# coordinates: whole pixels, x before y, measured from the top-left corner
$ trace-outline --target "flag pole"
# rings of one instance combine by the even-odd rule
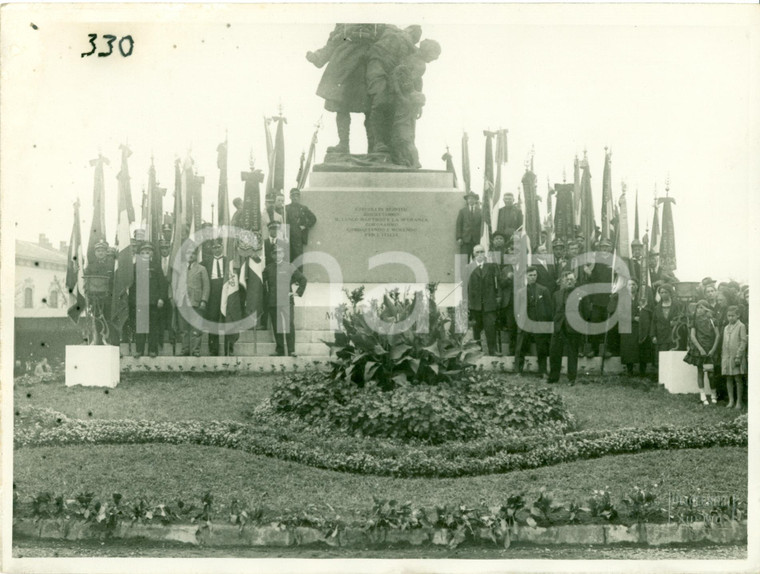
[[[615,274],[615,269],[618,246],[617,246],[619,235],[620,222],[618,220],[615,230],[615,240],[613,244],[612,270],[611,275],[610,290],[612,290],[616,281]],[[605,332],[603,342],[602,352],[600,354],[600,376],[604,376],[605,356],[607,352],[607,344],[609,328]]]

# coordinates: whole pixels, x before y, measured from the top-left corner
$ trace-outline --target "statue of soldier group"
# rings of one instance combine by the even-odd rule
[[[453,225],[458,253],[468,260],[467,299],[472,336],[483,344],[486,355],[512,354],[516,372],[522,373],[531,344],[535,345],[539,374],[550,383],[559,383],[562,357],[566,355],[569,384],[576,382],[578,357],[619,355],[628,372],[644,375],[657,360],[657,352],[688,346],[687,361],[697,366],[702,403],[715,402],[714,382],[725,375],[731,406],[741,407],[747,354],[748,289],[731,281],[717,288],[709,277],[700,285],[696,307],[687,314],[675,296],[676,276],[660,264],[658,253],[651,249],[643,259],[643,246],[637,236],[631,244],[631,257],[625,260],[630,278],[625,289],[631,298],[632,333],[618,333],[616,326],[601,335],[578,332],[567,319],[567,299],[578,284],[612,284],[612,243],[597,232],[586,238],[577,226],[567,237],[551,239],[551,229],[544,230],[525,270],[525,284],[515,281],[515,266],[503,256],[512,254],[515,238],[524,227],[523,214],[512,193],[505,193],[490,242],[490,254],[482,243],[483,219],[478,195],[469,191]],[[339,143],[328,148],[325,164],[358,157],[349,155],[351,113],[363,113],[369,150],[361,160],[414,169],[420,167],[415,141],[416,124],[425,102],[421,83],[427,64],[440,56],[440,46],[433,40],[423,40],[420,26],[401,28],[386,24],[337,24],[324,47],[306,54],[307,60],[319,68],[326,66],[317,91],[328,111],[335,112]],[[294,188],[287,206],[282,192],[267,195],[261,223],[267,237],[246,256],[240,251],[230,258],[223,253],[221,238],[213,242],[213,255],[198,262],[195,250],[188,253],[187,303],[209,321],[223,322],[222,299],[225,283],[238,281],[243,292],[248,265],[265,263],[262,278],[266,312],[258,321],[261,328],[269,321],[276,337],[276,355],[295,354],[292,291],[289,302],[277,301],[276,279],[286,273],[297,297],[304,294],[307,281],[302,268],[289,264],[300,257],[317,218],[301,201],[301,190]],[[181,342],[181,355],[201,355],[201,332],[178,315],[169,284],[170,242],[160,242],[160,257],[155,256],[152,245],[137,241],[134,254],[149,261],[149,333],[135,335],[136,356],[156,356],[168,331],[170,343]],[[587,295],[580,300],[579,312],[587,323],[602,323],[615,312],[621,294],[606,292]],[[113,259],[102,242],[86,273],[113,277]],[[208,352],[212,355],[233,355],[238,334],[228,335],[221,346],[218,334],[208,333]],[[135,330],[135,296],[131,293],[130,318],[124,333],[107,335],[110,341],[130,340]],[[528,320],[552,323],[551,333],[538,333],[522,327],[521,309],[525,307]],[[574,260],[584,248],[597,253],[596,263],[578,265]],[[686,316],[684,340],[676,341],[674,326]],[[243,201],[236,199],[231,225],[237,227]],[[290,306],[290,325],[283,324],[282,305]],[[247,295],[242,293],[243,316]],[[282,232],[287,223],[288,237]]]

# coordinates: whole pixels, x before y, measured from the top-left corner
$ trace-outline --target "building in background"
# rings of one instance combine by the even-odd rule
[[[14,354],[24,370],[28,361],[32,366],[44,356],[53,366],[64,360],[66,344],[82,344],[82,337],[78,327],[66,316],[69,300],[65,283],[67,267],[67,242],[60,242],[56,249],[44,234],[40,234],[38,243],[16,239],[15,266],[15,303],[14,308],[15,322]]]

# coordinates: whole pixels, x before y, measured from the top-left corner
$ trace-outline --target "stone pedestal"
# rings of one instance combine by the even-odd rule
[[[659,381],[670,393],[677,394],[700,393],[696,381],[697,368],[682,361],[687,351],[668,351],[666,352],[659,352]]]
[[[65,364],[65,382],[66,386],[80,385],[85,386],[116,387],[120,380],[120,364],[119,347],[107,345],[102,346],[96,345],[71,345],[66,347]]]
[[[454,281],[454,257],[457,252],[455,237],[455,225],[458,212],[464,205],[462,193],[453,186],[453,174],[443,171],[414,170],[410,171],[346,170],[327,171],[323,165],[310,176],[310,186],[302,193],[302,200],[314,213],[319,221],[311,231],[305,253],[336,260],[342,283],[422,283],[433,282],[450,283]],[[304,270],[309,280],[318,283],[335,282],[337,278],[320,265],[307,263]]]

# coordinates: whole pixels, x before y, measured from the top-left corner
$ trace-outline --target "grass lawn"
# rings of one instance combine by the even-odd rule
[[[14,404],[48,407],[74,418],[154,420],[245,420],[247,411],[269,395],[277,375],[137,373],[123,375],[119,387],[107,390],[89,387],[65,387],[61,382],[16,386],[14,390]],[[607,383],[595,381],[586,385],[552,385],[564,397],[569,411],[575,415],[582,428],[606,429],[637,426],[683,425],[710,424],[733,419],[738,413],[721,405],[704,408],[698,401],[696,395],[671,395],[661,386],[651,383],[620,383],[626,379],[614,377]],[[533,377],[531,384],[546,386]]]
[[[17,385],[14,389],[14,406],[29,405],[51,408],[72,418],[123,419],[167,421],[190,420],[245,420],[244,410],[256,405],[269,396],[275,377],[271,375],[215,374],[123,373],[120,384],[114,389],[75,386],[67,387],[61,382],[30,385]]]
[[[118,492],[130,499],[146,497],[155,502],[180,499],[197,504],[203,492],[211,491],[220,503],[228,503],[233,498],[254,502],[266,492],[265,505],[275,509],[296,509],[307,504],[329,504],[341,512],[372,507],[372,495],[404,501],[409,500],[424,506],[448,503],[477,504],[482,498],[490,504],[503,503],[509,495],[525,491],[533,500],[543,485],[563,501],[585,501],[595,489],[609,487],[615,500],[621,498],[635,486],[648,487],[657,482],[663,493],[693,494],[697,492],[737,494],[747,500],[747,449],[735,447],[653,452],[613,456],[506,474],[448,479],[406,479],[345,474],[225,449],[187,445],[99,445],[85,446],[24,448],[15,451],[14,480],[21,498],[44,491],[69,495],[91,491],[103,497]]]

